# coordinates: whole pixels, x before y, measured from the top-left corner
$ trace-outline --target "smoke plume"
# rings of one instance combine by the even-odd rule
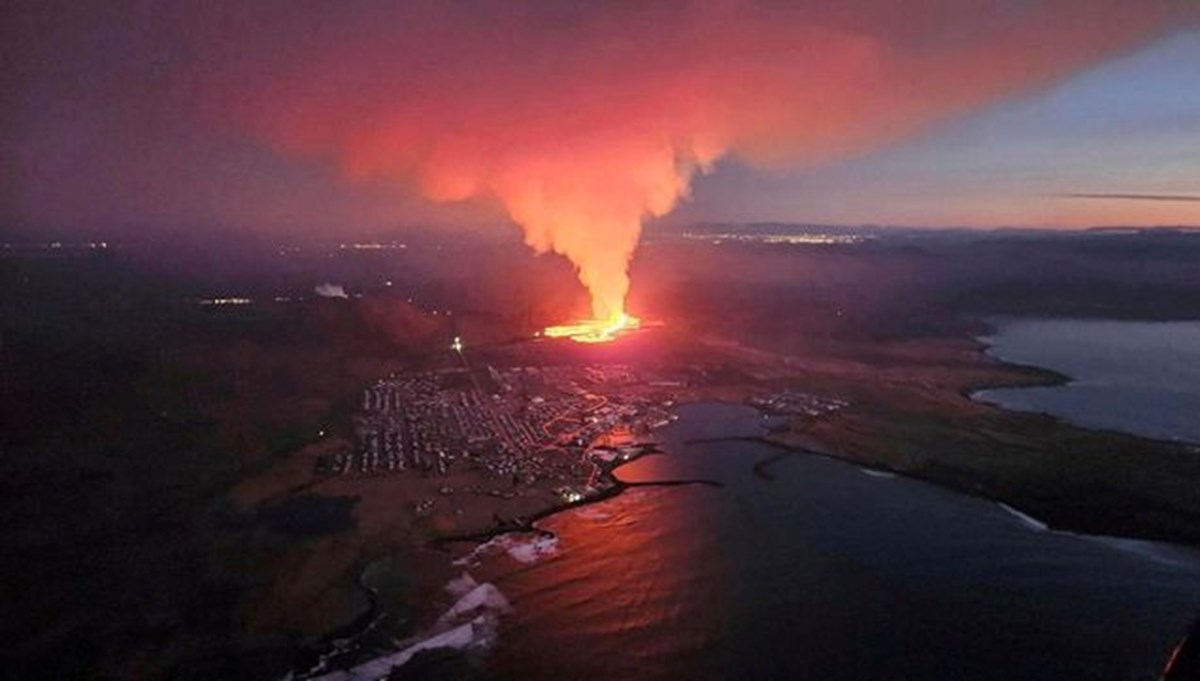
[[[205,115],[236,130],[247,130],[286,153],[333,161],[349,176],[412,182],[433,201],[495,200],[521,229],[530,248],[568,257],[591,295],[593,317],[606,320],[621,312],[629,285],[627,270],[645,220],[666,214],[687,195],[692,177],[728,154],[763,166],[808,164],[865,152],[952,116],[1034,89],[1143,43],[1197,15],[1193,5],[1172,0],[1009,0],[812,0],[805,2],[532,2],[322,3],[299,10],[218,11],[212,36],[199,31],[197,58],[219,76],[206,82]]]

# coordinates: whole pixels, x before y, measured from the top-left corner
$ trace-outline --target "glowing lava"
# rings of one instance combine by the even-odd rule
[[[606,319],[594,319],[584,320],[570,324],[547,327],[541,335],[551,338],[569,338],[577,342],[586,343],[600,343],[613,341],[620,335],[636,330],[641,326],[640,320],[623,312],[619,312]]]

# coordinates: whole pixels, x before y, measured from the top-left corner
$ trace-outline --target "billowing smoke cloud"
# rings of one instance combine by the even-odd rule
[[[349,176],[410,183],[434,201],[497,201],[519,226],[532,249],[560,253],[572,261],[592,297],[593,316],[605,319],[620,311],[629,285],[626,270],[645,220],[669,212],[688,192],[690,180],[727,154],[762,165],[809,164],[870,150],[946,118],[1034,89],[1196,20],[1200,5],[1184,0],[805,0],[532,1],[439,0],[408,2],[209,3],[172,19],[184,35],[158,40],[177,57],[174,68],[194,114],[231,132],[250,133],[286,154],[332,161]]]
[[[485,197],[500,201],[535,250],[561,253],[572,261],[592,297],[592,314],[601,320],[621,311],[629,284],[626,271],[645,218],[665,215],[686,195],[692,175],[730,152],[760,163],[808,163],[869,149],[940,119],[1047,82],[1131,46],[1184,17],[1183,3],[1167,0],[1134,3],[1102,0],[1064,0],[1040,3],[957,0],[901,2],[840,2],[496,3],[439,3],[346,9],[338,3],[326,14],[283,20],[275,32],[297,38],[271,44],[272,55],[237,80],[235,118],[286,150],[334,157],[348,173],[412,180],[434,201]]]

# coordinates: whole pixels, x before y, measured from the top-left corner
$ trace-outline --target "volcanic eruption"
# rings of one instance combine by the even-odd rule
[[[249,131],[285,153],[333,160],[350,178],[375,178],[415,187],[434,202],[479,199],[502,208],[532,249],[568,257],[590,297],[590,320],[546,330],[546,334],[600,342],[637,323],[625,308],[630,265],[644,221],[665,215],[687,196],[692,179],[725,155],[761,166],[810,164],[866,152],[952,116],[1047,84],[1195,18],[1196,7],[1172,0],[1060,0],[1032,3],[985,0],[858,0],[798,2],[673,0],[653,3],[529,2],[356,2],[316,4],[303,13],[248,9],[238,2],[215,12],[224,35],[242,29],[247,39],[205,44],[203,30],[193,51],[221,77],[200,87],[211,99],[202,109],[236,131]]]

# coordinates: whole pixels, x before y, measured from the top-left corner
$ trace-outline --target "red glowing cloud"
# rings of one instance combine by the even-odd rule
[[[645,219],[667,213],[687,194],[691,178],[728,153],[759,164],[805,164],[871,149],[947,117],[1046,84],[1196,17],[1197,10],[1175,0],[1063,0],[1034,3],[988,0],[848,1],[834,2],[717,2],[609,3],[529,2],[333,3],[293,14],[223,17],[221,39],[199,50],[221,76],[206,83],[207,110],[225,124],[251,131],[287,153],[330,158],[348,174],[415,183],[433,201],[477,199],[497,201],[521,228],[530,247],[569,257],[592,296],[594,317],[607,320],[621,313],[629,283],[625,272]]]

